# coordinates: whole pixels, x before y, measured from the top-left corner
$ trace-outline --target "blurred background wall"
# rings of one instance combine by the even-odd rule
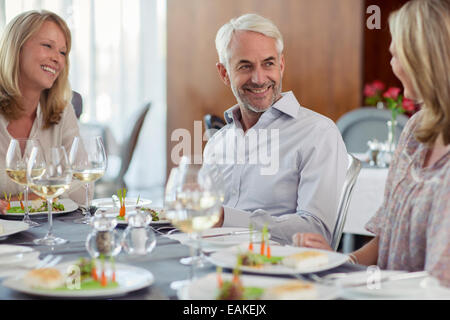
[[[225,86],[219,78],[215,65],[218,60],[214,42],[217,30],[230,19],[245,13],[254,12],[271,19],[279,28],[284,37],[285,47],[286,68],[283,81],[283,91],[292,90],[302,106],[309,108],[326,116],[335,121],[345,113],[363,105],[363,85],[378,78],[390,85],[399,85],[391,71],[389,62],[391,57],[389,52],[390,34],[386,23],[389,13],[403,4],[406,0],[277,0],[234,0],[222,1],[200,0],[167,0],[167,154],[167,169],[172,168],[171,150],[179,141],[170,141],[171,133],[178,128],[186,128],[193,134],[193,124],[195,120],[201,121],[205,114],[210,113],[223,116],[223,112],[236,103],[230,89]],[[374,4],[378,5],[381,13],[381,28],[372,30],[366,28],[366,21],[371,14],[366,13],[367,7]]]

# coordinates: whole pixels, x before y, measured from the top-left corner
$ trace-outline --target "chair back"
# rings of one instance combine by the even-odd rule
[[[145,104],[143,108],[139,110],[135,119],[134,124],[126,139],[124,140],[122,144],[120,158],[121,156],[121,163],[119,173],[117,179],[117,183],[119,188],[125,188],[126,186],[124,179],[125,174],[126,174],[131,162],[139,137],[142,128],[144,123],[145,118],[151,106],[151,101],[150,103]]]
[[[363,107],[358,109],[350,111],[339,118],[336,124],[341,133],[348,152],[355,153],[365,153],[368,149],[367,141],[376,139],[380,142],[386,141],[388,136],[387,121],[391,120],[391,111],[386,109],[378,109],[374,107]],[[397,117],[397,126],[396,135],[400,135],[409,118],[403,114],[399,114]]]
[[[219,130],[226,125],[226,122],[221,118],[215,115],[209,114],[208,114],[204,116],[204,121],[207,138],[209,139]]]
[[[338,215],[336,223],[334,229],[332,237],[331,246],[335,252],[338,247],[343,231],[350,202],[353,191],[354,186],[358,176],[361,169],[361,162],[349,153],[348,158],[349,161],[342,192],[339,203],[338,208]]]
[[[72,97],[71,102],[75,111],[76,116],[79,120],[81,113],[82,115],[83,107],[83,102],[82,97],[78,92],[74,91],[72,91]]]

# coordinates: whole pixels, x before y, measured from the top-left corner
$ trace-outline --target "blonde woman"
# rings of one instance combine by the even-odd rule
[[[442,285],[450,286],[450,78],[448,74],[450,67],[450,0],[414,0],[405,4],[401,9],[390,16],[389,22],[392,39],[390,50],[392,54],[391,64],[393,71],[403,84],[405,97],[412,99],[422,105],[422,110],[410,119],[400,139],[386,184],[384,202],[373,218],[367,223],[366,228],[375,234],[375,238],[363,247],[350,255],[354,262],[365,265],[377,264],[380,268],[413,271],[426,270],[439,279]],[[297,245],[332,250],[324,238],[316,234],[295,234],[292,241]]]
[[[72,93],[68,79],[69,67],[69,54],[71,47],[71,33],[63,19],[51,12],[45,11],[29,11],[16,16],[6,27],[0,41],[0,191],[16,196],[22,191],[22,187],[11,181],[5,174],[5,158],[9,143],[12,138],[35,138],[39,140],[43,148],[47,149],[53,146],[62,145],[69,151],[74,136],[79,135],[79,130],[77,121],[73,108],[70,103]],[[78,189],[70,194],[71,198],[79,203],[83,202],[85,196],[82,189]],[[0,211],[5,211],[5,202],[0,202]],[[34,195],[30,194],[31,200]]]

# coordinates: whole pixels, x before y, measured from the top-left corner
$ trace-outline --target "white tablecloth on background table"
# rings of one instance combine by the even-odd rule
[[[362,168],[355,184],[347,215],[347,217],[343,232],[361,235],[374,235],[363,228],[365,225],[376,212],[381,205],[383,200],[385,184],[388,172],[388,168]]]

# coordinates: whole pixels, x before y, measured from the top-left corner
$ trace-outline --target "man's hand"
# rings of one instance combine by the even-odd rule
[[[294,246],[305,247],[321,249],[332,251],[334,250],[330,247],[330,246],[326,240],[322,235],[314,233],[297,233],[292,236],[292,241]]]
[[[224,218],[224,210],[222,206],[218,222],[212,227],[214,228],[218,228],[223,226]]]
[[[6,209],[8,204],[6,201],[0,200],[0,213],[4,214],[6,213]]]

